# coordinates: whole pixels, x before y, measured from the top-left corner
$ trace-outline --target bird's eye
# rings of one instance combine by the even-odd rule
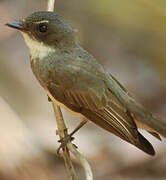
[[[39,30],[41,33],[45,33],[46,32],[48,28],[46,24],[40,24],[39,26]]]

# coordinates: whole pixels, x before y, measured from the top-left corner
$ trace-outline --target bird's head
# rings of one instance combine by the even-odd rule
[[[30,49],[35,48],[35,47],[40,45],[41,46],[57,48],[69,48],[75,45],[75,39],[74,32],[75,32],[71,25],[61,16],[55,12],[41,11],[40,12],[36,12],[32,14],[26,18],[17,22],[15,22],[7,23],[7,26],[14,28],[18,30],[23,34],[25,41],[27,45]]]

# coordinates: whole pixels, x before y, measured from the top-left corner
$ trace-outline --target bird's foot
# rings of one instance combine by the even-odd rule
[[[60,155],[60,150],[65,148],[68,143],[73,141],[74,139],[74,137],[72,137],[72,134],[70,134],[68,135],[63,138],[57,141],[60,143],[61,143],[61,144],[58,149],[57,151],[57,155]],[[77,148],[77,147],[75,144],[74,146]]]
[[[85,119],[82,121],[81,122],[72,132],[73,133],[71,133],[58,141],[58,142],[62,143],[61,144],[58,149],[57,151],[57,155],[60,155],[60,153],[59,153],[61,149],[64,149],[66,147],[67,143],[72,142],[74,139],[74,137],[72,137],[77,131],[87,123],[87,120]],[[74,143],[73,145],[77,148],[77,147]],[[59,134],[58,131],[57,134]]]

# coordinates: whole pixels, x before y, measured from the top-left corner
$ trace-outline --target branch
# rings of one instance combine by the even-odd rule
[[[58,136],[59,134],[60,139],[62,139],[68,136],[66,125],[65,125],[61,110],[60,111],[60,107],[54,102],[53,103],[53,107],[57,123],[58,130],[57,131]],[[70,156],[69,150],[68,147],[64,147],[63,150],[63,158],[65,162],[66,171],[68,176],[68,179],[71,180],[76,180],[77,178],[76,173],[73,166]]]
[[[81,164],[84,169],[86,176],[86,180],[93,180],[93,176],[90,165],[89,164],[83,155],[78,151],[77,150],[75,146],[70,142],[68,142],[66,147],[63,148],[63,156],[65,163],[67,173],[68,177],[69,180],[76,180],[77,178],[74,167],[73,166],[70,156],[70,152],[72,152],[76,158],[80,161]],[[54,111],[57,123],[58,130],[57,131],[58,136],[59,134],[60,139],[62,139],[68,136],[67,128],[66,127],[63,117],[62,113],[59,106],[56,103],[52,97],[50,97],[52,101]],[[47,10],[50,11],[54,11],[54,8],[55,0],[48,0],[48,6]]]
[[[80,162],[81,164],[84,169],[86,177],[86,180],[93,180],[93,176],[91,168],[88,162],[82,154],[78,151],[77,150],[75,146],[74,146],[71,142],[67,144],[68,149],[69,149]]]
[[[54,11],[55,0],[48,0],[48,4],[47,9],[49,11]]]

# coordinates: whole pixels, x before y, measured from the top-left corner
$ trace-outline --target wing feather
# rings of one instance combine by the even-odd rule
[[[154,150],[150,143],[137,131],[137,127],[133,119],[133,118],[125,107],[118,99],[110,90],[107,86],[102,78],[100,77],[98,72],[94,72],[93,74],[89,71],[83,70],[79,68],[73,68],[72,75],[74,78],[73,83],[71,78],[69,78],[70,83],[59,82],[58,86],[54,84],[54,80],[49,84],[47,88],[50,94],[56,99],[72,110],[80,113],[93,122],[108,131],[116,135],[146,152],[153,155],[154,154]],[[70,66],[69,77],[70,75],[72,66]],[[80,84],[80,78],[82,82]]]

